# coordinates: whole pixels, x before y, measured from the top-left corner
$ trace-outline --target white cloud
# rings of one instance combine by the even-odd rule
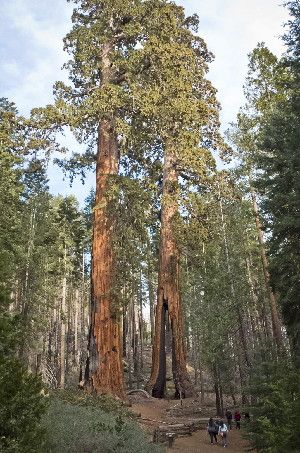
[[[62,51],[62,42],[61,38],[66,34],[69,29],[70,22],[71,6],[64,1],[58,0],[55,1],[55,9],[60,12],[58,16],[49,15],[49,8],[53,10],[53,3],[48,1],[43,0],[40,2],[36,2],[28,0],[15,0],[12,2],[7,2],[3,8],[11,23],[16,29],[25,31],[35,42],[37,46],[51,49],[56,53],[58,51]],[[43,17],[38,17],[36,13],[43,8]],[[52,19],[58,19],[58,21]]]
[[[5,87],[4,95],[16,103],[21,113],[28,114],[33,107],[43,105],[52,100],[52,86],[56,80],[66,79],[66,75],[60,70],[66,59],[66,55],[63,51],[63,44],[62,39],[70,28],[71,7],[63,0],[56,0],[56,7],[60,14],[50,14],[51,2],[44,0],[38,2],[27,0],[14,0],[1,6],[0,12],[9,25],[6,31],[2,32],[6,39],[6,44],[13,45],[13,55],[8,50],[5,56],[6,60],[1,68],[5,78],[2,83]],[[42,19],[40,16],[43,11]]]
[[[9,78],[14,78],[18,76],[19,74],[19,70],[17,62],[12,60],[13,61],[8,62],[4,62],[3,61],[1,70],[7,74]]]
[[[223,121],[223,127],[226,128],[229,122],[234,120],[239,107],[243,104],[243,93],[242,88],[247,70],[247,54],[260,42],[264,41],[271,51],[279,55],[285,50],[280,37],[283,32],[282,24],[287,21],[288,15],[287,10],[276,0],[180,0],[179,3],[186,8],[189,14],[196,12],[200,18],[200,34],[206,41],[209,48],[215,55],[215,61],[211,64],[209,76],[218,91],[218,97],[222,105],[221,117]]]

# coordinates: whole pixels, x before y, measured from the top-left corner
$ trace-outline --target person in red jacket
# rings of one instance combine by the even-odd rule
[[[240,426],[241,414],[239,410],[236,410],[234,414],[234,417],[236,425],[236,429],[240,429]]]

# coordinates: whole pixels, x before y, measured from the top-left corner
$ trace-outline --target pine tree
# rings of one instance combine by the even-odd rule
[[[14,308],[15,286],[18,265],[22,257],[22,196],[23,188],[22,179],[26,153],[26,136],[24,130],[24,119],[18,115],[16,106],[5,99],[1,98],[0,103],[0,243],[0,384],[0,402],[1,406],[0,415],[0,451],[21,452],[38,452],[43,442],[43,433],[40,426],[40,420],[46,408],[45,399],[40,393],[42,388],[42,380],[27,372],[26,365],[20,361],[18,357],[24,335],[24,328],[20,314]]]
[[[269,298],[271,307],[274,335],[279,351],[282,350],[282,337],[274,294],[277,293],[288,333],[293,343],[292,348],[295,352],[295,357],[299,356],[298,347],[298,306],[295,295],[298,291],[297,262],[297,246],[294,239],[298,226],[297,206],[299,201],[298,178],[298,147],[297,123],[299,115],[298,96],[298,66],[291,60],[283,59],[279,61],[263,46],[259,46],[250,56],[249,75],[247,80],[246,91],[248,102],[247,109],[238,117],[238,131],[233,139],[243,154],[243,166],[247,169],[261,249],[266,285],[269,290]],[[270,238],[268,242],[270,266],[269,265],[263,238],[263,230],[268,230]],[[259,215],[258,204],[263,215]]]
[[[14,266],[17,260],[18,240],[20,229],[20,222],[19,220],[21,208],[20,198],[22,191],[22,174],[18,167],[23,163],[23,156],[21,150],[23,137],[19,129],[19,121],[16,106],[4,98],[0,98],[0,151],[1,155],[0,164],[0,261],[0,270],[2,278],[1,284],[5,286],[8,282],[11,283]]]
[[[259,203],[257,182],[258,170],[259,165],[258,161],[262,155],[262,151],[259,146],[259,135],[263,122],[263,118],[271,104],[282,99],[286,96],[284,92],[284,82],[289,79],[289,73],[286,68],[282,67],[275,55],[270,52],[263,43],[257,46],[249,56],[249,69],[244,90],[247,101],[246,105],[238,114],[236,126],[228,133],[229,137],[237,150],[237,156],[239,160],[239,171],[240,177],[245,179],[246,184],[252,200],[252,208],[257,230],[257,237],[260,247],[265,283],[269,295],[268,297],[272,320],[272,326],[274,338],[277,346],[278,353],[283,353],[285,348],[283,340],[282,328],[276,296],[271,284],[270,277],[270,267],[264,235],[265,226],[261,209],[261,203]]]

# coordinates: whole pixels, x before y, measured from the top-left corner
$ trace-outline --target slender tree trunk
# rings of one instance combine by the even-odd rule
[[[56,301],[54,308],[53,315],[53,335],[52,340],[53,338],[52,347],[52,366],[54,378],[54,384],[56,389],[59,385],[60,376],[59,373],[59,351],[58,353],[59,345],[59,331],[60,313],[59,315],[60,307],[60,301]]]
[[[140,351],[140,367],[142,371],[144,365],[143,361],[144,351],[144,330],[143,309],[143,289],[142,284],[143,286],[142,277],[142,272],[140,272],[140,278],[139,295],[139,299],[138,320],[139,331]]]
[[[66,326],[66,357],[65,362],[66,366],[65,371],[66,378],[67,378],[72,368],[72,363],[74,355],[73,356],[74,344],[74,332],[73,325],[74,327],[73,310],[73,305],[67,303],[67,307],[66,311],[67,315]],[[69,294],[69,300],[73,300],[74,295],[74,291],[70,287]]]
[[[66,348],[66,299],[67,287],[66,264],[66,248],[65,246],[64,257],[64,274],[62,284],[61,306],[60,325],[60,383],[59,385],[62,390],[65,386],[65,376],[66,354],[65,356]]]
[[[127,354],[127,346],[126,342],[128,331],[128,327],[127,315],[128,317],[127,311],[125,306],[123,306],[122,315],[122,352],[123,358],[126,358]]]
[[[187,372],[186,365],[186,355],[184,345],[183,318],[179,287],[179,254],[173,229],[173,222],[178,211],[177,200],[177,191],[178,177],[175,166],[175,157],[169,150],[165,150],[163,182],[162,216],[161,227],[157,305],[156,312],[155,339],[154,337],[151,375],[147,387],[154,397],[162,398],[165,394],[166,376],[165,326],[166,322],[166,312],[168,311],[171,323],[172,337],[172,364],[173,378],[175,385],[175,395],[185,397],[193,395],[194,391]]]
[[[134,303],[133,307],[132,318],[131,323],[132,321],[133,339],[133,355],[134,367],[134,371],[136,382],[136,386],[139,390],[140,387],[141,375],[141,365],[140,348],[139,339],[140,341],[139,320],[138,306]]]
[[[75,291],[75,304],[74,325],[74,358],[73,356],[75,366],[79,366],[80,362],[80,360],[79,341],[78,340],[79,336],[78,332],[81,331],[78,329],[79,325],[80,313],[81,306],[80,302],[79,291],[77,288]]]
[[[246,257],[246,266],[248,281],[249,282],[250,294],[252,302],[250,313],[251,318],[252,330],[260,345],[263,345],[265,339],[263,329],[263,324],[259,310],[259,301],[252,274],[251,270],[250,259]]]
[[[268,339],[272,337],[271,327],[266,321],[264,314],[266,307],[265,298],[259,303],[258,293],[254,279],[251,270],[251,254],[246,259],[246,266],[249,285],[252,302],[250,313],[252,326],[252,330],[257,341],[259,345],[263,346]]]
[[[204,381],[204,380],[202,364],[199,358],[198,368],[199,368],[200,386],[201,400],[201,404],[204,405],[205,401]]]
[[[192,354],[194,370],[194,383],[196,387],[198,385],[199,371],[200,371],[198,365],[200,361],[199,359],[198,348],[198,342],[195,335],[193,335],[192,338]]]
[[[246,368],[247,364],[245,363],[242,345],[237,343],[236,348],[237,355],[238,361],[238,367],[240,380],[241,392],[241,396],[242,404],[244,405],[248,403],[248,400],[245,391],[245,389],[247,385],[248,378],[248,374]]]
[[[30,220],[29,235],[27,248],[27,252],[25,272],[25,278],[22,290],[21,304],[22,304],[21,308],[22,322],[25,334],[27,333],[29,325],[30,313],[30,298],[28,293],[29,291],[29,282],[30,266],[30,262],[34,248],[35,233],[36,225],[36,216],[37,210],[35,204],[31,213]],[[29,365],[28,361],[29,355],[28,338],[24,337],[22,342],[20,348],[19,354],[21,359]]]
[[[219,201],[221,220],[221,229],[222,227],[224,245],[226,258],[227,269],[230,285],[232,300],[236,308],[235,309],[238,321],[239,333],[239,338],[243,347],[243,351],[246,363],[248,368],[251,367],[251,363],[248,350],[245,330],[244,328],[243,315],[241,310],[238,304],[234,282],[234,277],[232,272],[230,260],[229,255],[229,250],[226,229],[224,214],[223,210],[223,206],[220,189],[219,185]]]
[[[150,316],[151,336],[151,345],[153,346],[154,337],[155,329],[155,324],[154,320],[155,316],[154,303],[155,294],[154,293],[153,284],[151,280],[151,276],[149,276],[148,278],[148,282],[149,300]]]
[[[200,339],[198,334],[196,332],[196,335],[192,335],[192,339],[193,357],[195,373],[195,386],[196,386],[200,385],[201,403],[202,404],[204,404],[205,397],[204,390],[204,381],[203,372],[200,354],[199,352],[200,350]]]
[[[213,366],[213,373],[214,385],[216,404],[216,411],[218,416],[222,417],[223,415],[221,400],[218,375],[217,366],[215,363]]]
[[[36,375],[40,374],[41,370],[42,356],[41,352],[40,354],[39,352],[36,356],[36,366],[35,373]]]
[[[90,317],[90,308],[88,303],[86,282],[85,275],[85,253],[83,250],[82,257],[82,272],[81,289],[80,294],[81,292],[80,302],[79,325],[78,327],[79,331],[79,352],[78,350],[79,358],[79,362],[83,370],[84,359],[86,354],[86,329],[88,325]],[[86,315],[86,310],[88,312]]]
[[[89,362],[92,389],[98,393],[111,394],[121,398],[125,398],[123,379],[122,348],[120,338],[119,312],[113,290],[114,282],[114,271],[115,265],[114,261],[113,236],[115,219],[112,211],[110,191],[114,177],[118,175],[119,157],[117,138],[113,120],[103,119],[99,125],[98,132],[98,145],[96,171],[96,196],[94,214],[92,256],[92,286],[91,319],[89,345]],[[105,44],[102,51],[102,85],[109,83],[112,76],[112,69],[109,55],[112,50],[112,45]]]
[[[253,290],[258,301],[258,293],[262,293],[263,295],[261,303],[257,303],[257,316],[259,321],[258,323],[261,327],[262,337],[265,342],[272,341],[273,337],[273,333],[272,322],[269,315],[269,302],[264,295],[265,291],[265,283],[262,289],[256,278],[253,278],[253,274],[251,272],[251,278],[253,286]],[[248,265],[250,270],[253,266],[252,257],[250,253],[247,258]]]
[[[221,379],[219,367],[217,367],[217,375],[219,391],[220,401],[221,412],[222,418],[224,415],[224,408],[223,391],[222,383]]]
[[[204,380],[203,372],[203,368],[201,356],[201,347],[200,349],[201,340],[199,334],[197,332],[194,347],[196,348],[195,355],[195,366],[197,373],[199,381],[201,398],[201,404],[203,405],[205,401]]]
[[[30,218],[29,238],[28,240],[27,255],[25,273],[25,278],[23,296],[23,300],[22,313],[24,320],[25,324],[27,321],[28,313],[29,309],[28,302],[28,289],[29,277],[30,265],[30,261],[34,246],[35,231],[36,225],[36,214],[37,210],[35,206],[34,205]]]
[[[269,264],[266,252],[263,233],[256,197],[255,189],[251,186],[250,190],[252,199],[253,209],[256,224],[257,234],[259,244],[263,269],[265,283],[269,298],[270,309],[271,313],[273,333],[276,344],[278,351],[282,351],[284,350],[281,321],[279,316],[276,299],[270,283]]]
[[[133,326],[132,322],[133,310],[133,296],[132,294],[127,311],[127,324],[128,328],[127,333],[128,333],[127,338],[127,353],[128,373],[128,386],[130,390],[133,388],[132,370],[133,368]]]
[[[231,384],[230,387],[230,392],[232,400],[233,406],[236,406],[237,404],[235,393],[235,389],[233,384]]]

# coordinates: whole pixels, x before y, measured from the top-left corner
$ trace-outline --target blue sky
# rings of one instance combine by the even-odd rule
[[[1,0],[0,5],[1,26],[0,31],[0,59],[1,63],[0,80],[0,96],[4,96],[15,102],[21,114],[28,115],[32,107],[42,106],[52,101],[52,86],[56,80],[67,80],[67,74],[60,70],[67,57],[63,50],[62,38],[70,30],[72,5],[63,0]],[[218,91],[218,97],[222,107],[221,117],[223,130],[234,119],[239,108],[244,102],[242,89],[247,69],[247,55],[259,42],[264,41],[273,53],[280,55],[284,50],[280,37],[283,32],[282,26],[288,19],[287,11],[278,0],[178,0],[178,3],[185,7],[188,14],[198,13],[200,20],[200,34],[206,41],[209,48],[215,55],[215,61],[211,64],[209,76]],[[60,170],[51,167],[49,172],[51,192],[56,193],[74,193],[82,203],[94,181],[91,175],[84,186],[77,180],[70,189],[68,182],[63,180],[63,176]]]

